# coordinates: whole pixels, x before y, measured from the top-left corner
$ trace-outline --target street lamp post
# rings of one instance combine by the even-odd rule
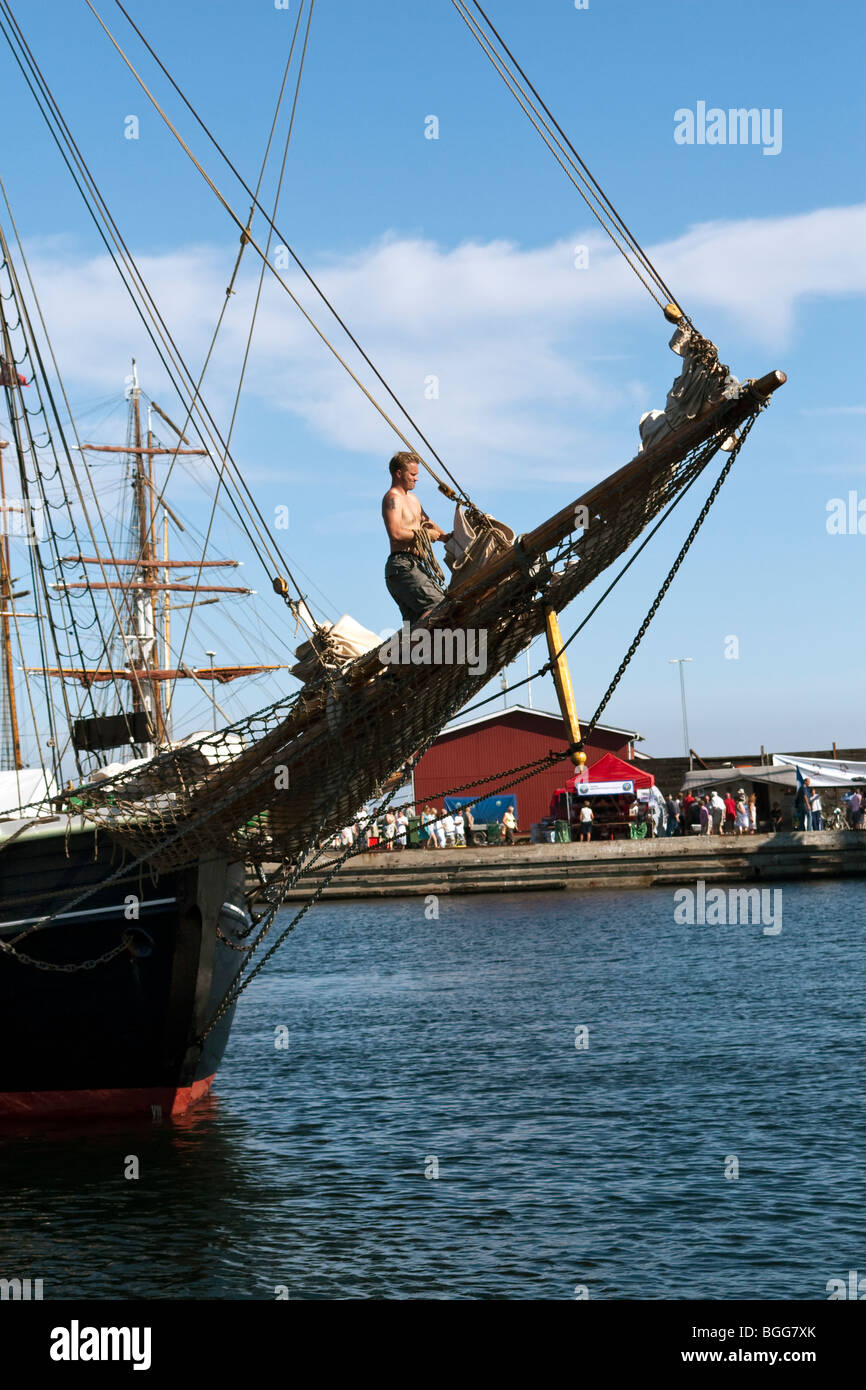
[[[685,754],[688,759],[690,772],[693,768],[693,762],[688,731],[686,702],[683,665],[687,662],[691,662],[693,658],[675,658],[669,660],[669,664],[678,664],[680,680],[683,726],[684,746]]]

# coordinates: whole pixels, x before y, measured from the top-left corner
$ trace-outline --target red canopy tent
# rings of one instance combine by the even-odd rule
[[[565,790],[574,793],[576,783],[580,780],[591,782],[619,782],[629,780],[634,781],[635,791],[648,788],[656,783],[653,775],[611,753],[606,753],[588,768],[582,780],[577,774],[567,780]]]
[[[582,776],[576,772],[567,781],[565,787],[559,788],[554,792],[550,805],[550,817],[564,814],[565,799],[566,792],[575,795],[576,786],[580,784],[633,782],[635,794],[639,791],[648,789],[656,784],[653,775],[611,753],[606,753],[584,771]],[[626,799],[630,795],[625,793]]]

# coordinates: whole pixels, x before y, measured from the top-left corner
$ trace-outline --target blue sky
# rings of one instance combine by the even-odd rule
[[[863,582],[866,534],[828,535],[827,503],[853,492],[866,503],[864,362],[863,11],[856,5],[726,4],[593,0],[580,12],[565,0],[492,0],[485,6],[595,175],[692,316],[740,378],[783,367],[790,379],[757,427],[604,717],[645,735],[647,752],[678,753],[682,743],[675,656],[692,656],[687,672],[691,743],[706,754],[863,745]],[[662,314],[613,251],[448,2],[351,4],[317,0],[278,223],[473,498],[518,530],[529,528],[635,454],[641,412],[661,405],[677,369]],[[234,449],[265,516],[289,506],[288,556],[313,582],[311,605],[332,618],[346,611],[377,632],[398,619],[382,580],[385,546],[378,512],[394,438],[275,285],[266,292]],[[147,103],[81,0],[46,0],[18,17],[74,133],[194,368],[200,363],[238,247],[235,229]],[[122,382],[134,353],[151,396],[176,409],[140,327],[105,274],[98,241],[3,42],[2,81],[16,139],[4,141],[3,174],[84,432],[117,439],[123,431]],[[129,0],[128,8],[250,182],[257,175],[297,9],[277,10],[270,0]],[[571,651],[579,711],[594,709],[698,509],[698,496],[653,542]],[[246,580],[261,591],[267,629],[230,610],[248,641],[213,607],[198,645],[218,649],[218,659],[287,659],[271,631],[291,633],[242,539],[226,531],[218,545],[246,561]],[[770,157],[757,145],[676,145],[674,112],[705,105],[782,110],[782,151]],[[228,418],[258,270],[248,252],[206,393],[220,419]],[[245,216],[248,204],[108,0],[98,5],[234,206]],[[225,693],[227,713],[262,704],[294,683],[287,678]],[[449,524],[449,506],[428,481],[420,492],[428,512]],[[179,507],[188,518],[205,514],[188,480],[179,480]],[[568,634],[594,597],[591,590],[560,619]],[[535,704],[554,708],[553,687],[536,682]],[[139,116],[140,139],[123,139],[124,119]],[[589,246],[588,268],[574,268],[574,246]],[[423,138],[428,115],[439,117],[439,140]],[[438,375],[439,399],[425,400],[424,380]]]

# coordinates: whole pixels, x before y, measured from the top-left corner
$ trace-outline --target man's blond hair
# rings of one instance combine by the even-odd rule
[[[410,464],[414,462],[420,465],[420,460],[416,454],[408,451],[402,451],[395,454],[390,460],[388,466],[392,479],[394,478],[397,472],[405,468]]]

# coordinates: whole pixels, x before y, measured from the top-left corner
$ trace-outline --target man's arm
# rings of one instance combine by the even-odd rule
[[[447,541],[453,533],[446,533],[434,522],[429,517],[422,507],[421,512],[422,521],[431,541]]]
[[[402,511],[394,494],[389,492],[384,497],[382,507],[382,515],[389,538],[393,541],[401,543],[409,542],[415,540],[415,528],[408,525],[403,518]]]

